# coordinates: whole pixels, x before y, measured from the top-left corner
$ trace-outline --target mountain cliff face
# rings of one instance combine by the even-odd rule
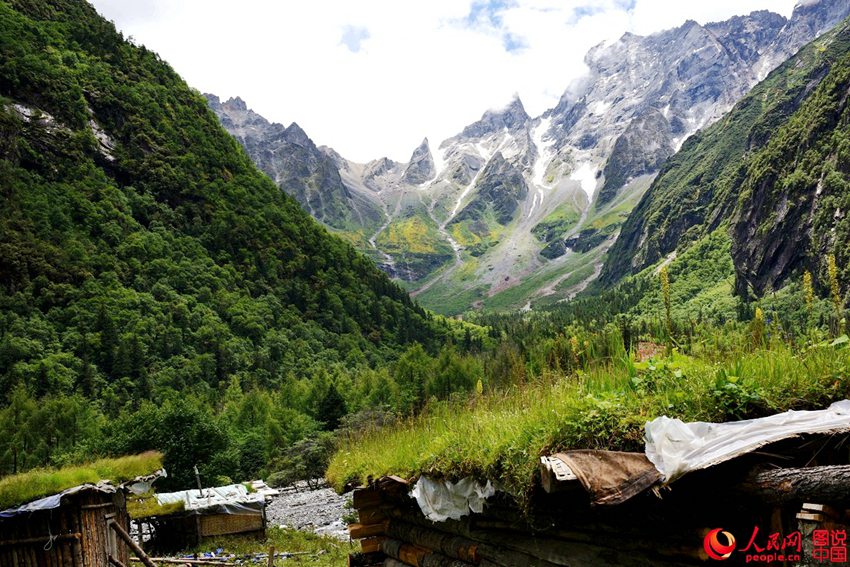
[[[846,21],[805,48],[773,72],[716,124],[688,140],[678,154],[671,158],[623,226],[602,273],[602,283],[611,284],[628,275],[636,273],[666,257],[680,253],[718,229],[729,232],[739,295],[760,294],[781,287],[791,275],[805,268],[824,279],[823,256],[835,253],[841,266],[846,266],[849,231],[847,221],[850,156],[845,150],[850,136],[847,105],[850,81],[850,25]]]
[[[403,280],[425,305],[451,314],[473,307],[504,309],[541,304],[572,296],[601,274],[605,256],[631,212],[658,173],[687,140],[699,136],[781,62],[850,14],[847,0],[822,0],[800,3],[789,18],[763,11],[703,25],[690,21],[676,28],[646,37],[631,34],[591,49],[586,56],[588,74],[568,87],[557,106],[534,118],[528,114],[517,96],[501,109],[492,109],[435,148],[424,141],[404,164],[382,158],[363,165],[350,162],[329,149],[321,150],[335,165],[348,196],[334,184],[332,203],[359,203],[362,217],[371,220],[355,228],[362,235],[354,241],[392,275]],[[633,270],[656,260],[688,227],[707,213],[698,206],[663,225],[647,225],[642,246],[625,247],[621,242],[610,252],[615,256],[635,251]],[[622,276],[622,267],[605,269],[606,282]],[[626,242],[634,229],[623,227]]]
[[[765,10],[702,26],[691,20],[677,28],[646,37],[627,34],[615,42],[598,46],[590,51],[585,59],[591,74],[568,90],[557,107],[547,114],[553,124],[544,137],[553,139],[557,149],[567,148],[580,159],[605,172],[603,188],[599,196],[600,204],[610,200],[629,178],[654,170],[693,133],[715,121],[773,68],[795,53],[801,47],[850,14],[848,2],[824,0],[797,6],[789,20]],[[638,127],[646,144],[635,144],[634,132]]]
[[[476,221],[481,221],[487,213],[492,214],[500,225],[507,225],[514,217],[519,204],[527,195],[528,189],[520,170],[504,159],[501,153],[497,151],[482,172],[476,183],[477,192],[474,198],[452,219],[452,223],[460,222],[465,220]]]
[[[432,179],[435,172],[434,164],[427,138],[425,138],[420,146],[415,149],[409,162],[402,175],[401,180],[409,184],[416,185],[422,184]]]
[[[380,221],[380,213],[370,207],[368,202],[357,200],[343,183],[336,163],[331,157],[320,151],[300,126],[294,122],[288,127],[268,121],[248,108],[245,102],[238,97],[222,102],[216,95],[206,94],[209,105],[219,118],[222,124],[243,146],[250,157],[276,184],[293,197],[316,219],[333,228],[344,229],[356,224],[361,225],[370,225]]]

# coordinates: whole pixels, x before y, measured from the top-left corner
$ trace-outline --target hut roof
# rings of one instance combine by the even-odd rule
[[[85,490],[115,491],[117,486],[123,483],[134,484],[148,484],[151,476],[162,469],[162,454],[154,452],[148,452],[142,454],[111,459],[102,459],[91,463],[48,470],[41,469],[0,478],[0,518],[26,511],[55,508],[60,505],[62,496]]]
[[[83,492],[89,491],[105,493],[115,493],[118,488],[109,483],[103,482],[96,484],[85,484],[76,486],[62,491],[62,492],[38,499],[19,506],[0,511],[0,518],[11,518],[20,515],[40,511],[49,510],[57,508],[61,505],[63,497],[69,496]]]

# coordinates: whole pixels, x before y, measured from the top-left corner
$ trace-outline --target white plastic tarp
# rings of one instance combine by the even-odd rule
[[[485,500],[494,494],[495,490],[489,481],[483,486],[471,478],[466,478],[456,483],[445,480],[433,480],[422,475],[416,483],[410,496],[415,498],[423,514],[430,520],[436,522],[442,522],[448,519],[456,520],[472,512],[482,513]]]
[[[665,482],[670,482],[689,472],[710,467],[755,450],[765,445],[801,434],[838,432],[850,430],[850,399],[833,403],[828,409],[812,411],[790,411],[763,418],[723,423],[685,422],[663,416],[645,424],[646,456],[662,474]]]
[[[236,514],[250,514],[261,513],[265,500],[263,494],[249,493],[246,487],[240,484],[234,484],[220,487],[205,488],[201,491],[197,490],[189,490],[170,493],[156,494],[157,502],[161,505],[178,502],[183,502],[185,511],[211,511]]]

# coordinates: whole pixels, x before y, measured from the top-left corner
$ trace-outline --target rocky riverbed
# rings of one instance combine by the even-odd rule
[[[342,517],[348,512],[344,506],[349,496],[340,496],[332,489],[324,485],[316,489],[309,488],[306,483],[300,483],[293,487],[281,489],[281,494],[269,502],[266,509],[267,521],[269,526],[284,526],[306,531],[310,531],[344,540],[349,539],[347,527]]]

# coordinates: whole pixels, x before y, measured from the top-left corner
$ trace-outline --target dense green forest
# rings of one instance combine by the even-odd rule
[[[84,0],[22,1],[0,4],[0,272],[0,474],[102,454],[154,448],[175,449],[166,455],[177,485],[185,480],[183,464],[200,463],[207,478],[253,476],[297,441],[336,426],[343,415],[366,406],[412,406],[424,392],[404,390],[405,357],[466,364],[464,356],[443,345],[451,336],[468,345],[481,342],[480,331],[431,317],[348,243],[331,236],[256,168],[207,107],[206,101],[150,50],[130,44]],[[441,396],[455,386],[428,386]],[[179,448],[186,463],[172,461]]]

